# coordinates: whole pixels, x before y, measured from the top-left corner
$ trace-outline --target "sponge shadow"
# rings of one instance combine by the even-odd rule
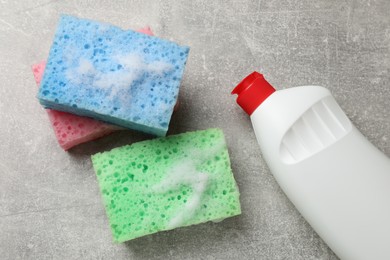
[[[121,130],[112,133],[104,137],[97,139],[93,141],[81,144],[74,147],[69,150],[69,154],[72,156],[84,155],[91,155],[95,154],[99,152],[108,151],[114,148],[130,144],[141,141],[157,138],[156,136],[144,133],[138,131],[128,130]],[[187,109],[188,103],[181,94],[179,99],[180,103],[178,109],[173,113],[167,135],[177,134],[191,130],[186,127],[192,119],[187,115],[189,114],[185,115],[185,111],[181,111],[179,110]]]
[[[96,140],[78,145],[74,147],[69,150],[69,154],[72,156],[91,155],[95,154],[99,152],[108,151],[114,148],[133,143],[154,138],[154,136],[147,134],[135,131],[127,130],[121,130],[110,134],[110,135],[100,138]]]
[[[203,252],[213,253],[217,256],[219,251],[213,252],[214,249],[220,250],[231,246],[236,240],[239,241],[242,237],[242,232],[239,230],[243,230],[241,217],[238,216],[224,220],[220,223],[214,223],[210,222],[198,225],[180,228],[173,230],[161,232],[150,235],[133,240],[124,243],[131,253],[137,259],[170,259],[175,258],[175,255],[185,256],[185,258],[200,258]]]
[[[196,128],[196,122],[197,122],[196,118],[196,114],[199,109],[191,100],[188,100],[188,95],[185,94],[186,90],[186,86],[182,85],[180,90],[179,95],[177,106],[175,110],[172,115],[169,126],[168,130],[167,135],[173,135],[195,130],[201,130]]]

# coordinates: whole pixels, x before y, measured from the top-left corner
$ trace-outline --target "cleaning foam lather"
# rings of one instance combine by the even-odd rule
[[[42,105],[48,108],[90,117],[116,125],[160,136],[164,136],[167,132],[170,120],[178,95],[181,80],[183,75],[189,48],[166,40],[129,30],[123,30],[114,26],[89,20],[63,15],[60,20],[49,55],[45,71],[37,97]]]
[[[122,128],[104,123],[100,121],[85,117],[83,117],[60,111],[50,109],[46,109],[48,116],[56,137],[59,144],[64,150],[68,150],[73,147],[80,144],[94,140],[107,135]],[[32,66],[34,77],[37,84],[39,86],[46,64],[44,61]]]
[[[121,242],[165,230],[202,223],[209,221],[215,221],[241,214],[239,192],[231,170],[229,157],[223,133],[220,129],[210,129],[201,131],[192,132],[140,142],[114,149],[108,152],[100,153],[92,156],[92,160],[115,242]]]
[[[74,146],[94,140],[107,135],[122,128],[93,119],[55,110],[47,109],[47,113],[56,137],[59,144],[64,150],[68,150]],[[46,65],[46,61],[41,61],[41,62],[33,65],[32,69],[35,80],[39,87]],[[138,32],[153,36],[151,28],[147,26],[138,30]]]
[[[261,74],[254,72],[246,78],[233,90],[232,94],[238,94],[237,103],[250,115],[255,133],[265,159],[271,171],[286,194],[305,218],[336,254],[342,259],[358,260],[373,259],[390,259],[390,160],[376,148],[355,128],[327,89],[316,86],[305,86],[276,91],[264,78]]]

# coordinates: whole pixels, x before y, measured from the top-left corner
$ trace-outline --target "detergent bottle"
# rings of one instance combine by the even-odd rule
[[[264,157],[272,173],[284,192],[303,216],[319,235],[341,259],[360,260],[390,259],[390,159],[375,147],[355,128],[327,89],[319,86],[309,86],[295,87],[276,91],[258,72],[253,72],[234,88],[231,94],[238,94],[237,102],[251,118],[254,131]]]

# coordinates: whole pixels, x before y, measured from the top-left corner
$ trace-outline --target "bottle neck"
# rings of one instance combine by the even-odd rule
[[[233,90],[231,93],[233,94],[237,94],[238,96],[236,101],[249,116],[262,104],[264,100],[268,98],[275,90],[265,79],[262,74],[255,71],[242,80]]]

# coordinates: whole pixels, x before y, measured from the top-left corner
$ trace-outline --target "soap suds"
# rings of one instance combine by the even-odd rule
[[[173,70],[172,64],[162,61],[154,61],[148,64],[145,60],[144,57],[137,53],[130,53],[123,55],[114,55],[109,59],[117,63],[117,70],[104,72],[99,70],[88,60],[84,58],[80,58],[78,64],[75,68],[69,69],[66,73],[67,79],[74,84],[79,85],[87,85],[102,89],[111,90],[110,95],[111,98],[116,97],[119,91],[129,88],[136,81],[141,80],[144,75],[155,77],[161,77],[166,73],[168,73]]]
[[[167,226],[168,229],[172,229],[177,227],[181,225],[185,220],[193,215],[195,211],[199,206],[201,197],[203,193],[206,188],[207,184],[209,178],[207,174],[197,171],[195,162],[191,159],[186,159],[181,161],[172,167],[167,175],[163,181],[152,187],[152,191],[160,193],[164,193],[170,190],[174,190],[178,189],[182,185],[186,185],[190,186],[193,190],[193,195],[187,202],[182,210],[174,217],[170,220]]]
[[[185,221],[193,216],[200,205],[200,201],[210,179],[209,175],[197,170],[197,166],[206,160],[213,157],[225,148],[225,143],[221,141],[209,149],[207,155],[195,148],[186,148],[188,149],[192,149],[189,157],[181,160],[175,164],[169,169],[170,171],[162,181],[152,187],[152,192],[163,193],[179,189],[181,185],[186,185],[192,188],[193,193],[186,203],[183,209],[172,218],[167,225],[168,230],[181,226]]]
[[[87,60],[82,58],[81,60],[80,58],[79,67],[77,69],[78,74],[84,75],[93,74],[97,72],[92,64],[92,63]]]
[[[162,61],[154,61],[150,63],[146,63],[144,57],[143,58],[140,54],[134,53],[130,53],[125,55],[120,55],[114,56],[114,60],[120,64],[124,69],[124,71],[131,71],[149,73],[158,76],[163,76],[164,73],[166,73],[170,72],[173,68],[172,64]]]
[[[79,85],[91,85],[94,83],[94,79],[97,73],[98,73],[94,66],[93,65],[89,60],[82,58],[80,58],[78,66],[75,68],[71,69],[66,72],[66,76],[68,80],[74,84]]]
[[[62,56],[62,60],[67,63],[71,63],[74,59],[75,57],[79,57],[80,56],[80,52],[79,51],[75,46],[75,45],[70,43],[70,44],[64,47],[64,50]]]
[[[173,68],[172,64],[167,63],[162,61],[156,61],[146,65],[148,66],[147,71],[148,71],[159,76],[162,76],[163,74],[168,72],[172,70]]]

